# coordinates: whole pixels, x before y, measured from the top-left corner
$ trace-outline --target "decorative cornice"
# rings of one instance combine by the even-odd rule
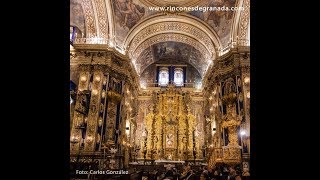
[[[138,88],[139,77],[128,58],[128,57],[125,56],[120,54],[115,51],[108,51],[104,50],[104,51],[89,50],[85,51],[83,50],[79,50],[75,52],[74,53],[73,58],[70,59],[70,64],[74,66],[75,65],[79,65],[79,67],[94,68],[96,68],[109,74],[117,74],[117,75],[120,79],[128,81],[126,82],[130,84],[131,84],[136,91]]]

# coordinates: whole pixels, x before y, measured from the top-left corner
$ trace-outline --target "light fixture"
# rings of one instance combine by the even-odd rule
[[[87,139],[87,141],[91,142],[93,139],[93,137],[92,136],[88,136]]]
[[[99,118],[98,124],[100,128],[102,125],[103,119],[101,118]]]
[[[100,82],[101,79],[100,76],[96,76],[95,79],[97,82]]]
[[[102,98],[105,98],[106,94],[106,92],[104,90],[102,93]]]
[[[144,130],[142,133],[142,137],[145,137],[143,138],[147,137],[147,132]]]
[[[99,94],[97,93],[99,92],[95,89],[91,91],[93,92],[92,93],[95,95]]]
[[[241,130],[240,133],[241,136],[247,135],[246,134],[245,130]]]
[[[249,77],[245,77],[244,80],[244,81],[246,84],[250,83],[250,78]]]
[[[72,136],[71,141],[69,142],[74,143],[80,142],[79,141],[79,137],[77,136]]]
[[[83,77],[82,75],[80,79],[83,83],[84,82],[88,79],[87,78],[84,74]]]
[[[73,102],[73,100],[70,95],[70,104],[74,103]]]

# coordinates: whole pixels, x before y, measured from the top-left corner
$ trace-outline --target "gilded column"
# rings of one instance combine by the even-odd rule
[[[115,140],[115,127],[117,110],[117,106],[118,104],[121,100],[121,95],[113,89],[111,88],[108,92],[108,100],[107,117],[107,138],[106,138],[108,143],[113,144]]]
[[[158,152],[158,156],[159,155],[162,148],[162,131],[163,127],[162,129],[163,124],[162,123],[162,119],[161,115],[157,114],[156,119],[154,120],[156,120],[155,124],[156,138],[155,138],[157,146],[156,144],[156,148]]]
[[[185,159],[184,154],[185,154],[186,140],[186,130],[187,128],[186,123],[185,116],[181,115],[180,114],[178,118],[179,120],[179,142],[180,140],[179,146],[177,146],[179,149],[179,155],[180,153],[179,157],[181,160]]]
[[[71,145],[70,149],[72,153],[73,152],[78,151],[80,146],[80,143],[82,143],[82,131],[80,127],[81,126],[82,126],[85,120],[86,112],[86,108],[84,105],[86,102],[86,96],[85,92],[87,91],[89,87],[90,73],[90,65],[81,65],[79,66],[80,72],[79,81],[77,95],[77,99],[76,101],[74,114],[72,127],[71,128],[71,141],[70,139]]]
[[[147,131],[147,148],[148,154],[150,153],[153,147],[153,131],[154,117],[153,110],[154,110],[151,106],[150,112],[147,116],[145,120],[146,127]]]
[[[194,115],[190,112],[190,108],[188,106],[187,110],[188,112],[187,116],[188,128],[188,142],[187,153],[191,156],[193,156],[193,152],[194,144],[193,146],[194,133],[195,119]]]
[[[103,72],[104,66],[100,65],[95,65],[94,67],[93,78],[91,94],[90,105],[88,116],[87,128],[87,132],[85,142],[85,151],[94,151],[97,138],[102,138],[100,137],[96,137],[98,136],[97,132],[98,124],[98,120],[100,105],[102,87],[103,81],[102,83],[103,76]]]

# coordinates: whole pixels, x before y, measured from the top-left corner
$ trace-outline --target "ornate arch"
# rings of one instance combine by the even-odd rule
[[[205,24],[199,21],[190,15],[184,14],[179,15],[171,14],[157,14],[145,19],[144,21],[138,24],[131,29],[125,39],[124,47],[127,49],[129,57],[135,57],[135,52],[139,45],[146,41],[147,39],[159,34],[173,33],[178,34],[183,34],[190,37],[195,39],[205,46],[210,56],[211,60],[215,59],[216,53],[216,49],[221,46],[220,40],[217,34]]]

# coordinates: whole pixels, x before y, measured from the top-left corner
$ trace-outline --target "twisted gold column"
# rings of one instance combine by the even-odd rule
[[[80,65],[79,67],[80,71],[79,82],[78,86],[77,99],[76,101],[74,114],[72,127],[71,129],[70,150],[71,152],[75,152],[79,151],[80,144],[82,139],[81,129],[79,128],[81,125],[85,120],[85,115],[86,114],[80,113],[85,111],[86,109],[82,106],[82,102],[85,100],[86,96],[84,92],[88,90],[90,77],[90,65]]]
[[[97,138],[98,118],[99,112],[101,104],[100,105],[101,95],[103,74],[103,70],[104,66],[103,66],[98,65],[94,66],[93,78],[91,96],[89,112],[87,126],[87,132],[85,142],[85,151],[94,151],[95,149],[96,141],[98,137]]]

